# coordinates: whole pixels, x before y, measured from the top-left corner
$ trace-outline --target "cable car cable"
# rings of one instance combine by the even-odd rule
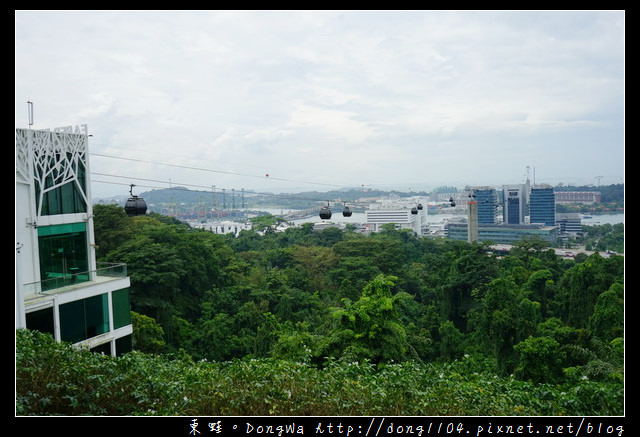
[[[199,167],[165,163],[146,160],[132,158],[128,158],[96,153],[88,153],[91,155],[116,159],[147,163],[150,164],[162,165],[193,170],[212,172],[232,175],[265,179],[265,176],[261,176],[227,171],[210,169]],[[267,174],[266,178],[273,180],[276,180],[290,182],[302,182],[317,185],[322,185],[338,187],[342,187],[342,185],[327,183],[310,182],[276,177],[272,177],[271,175]]]
[[[92,174],[103,176],[111,177],[124,178],[130,180],[140,180],[150,182],[156,182],[164,184],[171,184],[181,186],[186,186],[202,188],[204,190],[191,190],[189,191],[211,194],[210,186],[206,186],[173,182],[143,178],[113,175],[102,173],[92,172]],[[325,201],[325,199],[313,198],[306,197],[257,192],[252,190],[250,193],[262,196],[294,200],[303,200],[316,202]],[[181,190],[177,187],[159,187],[156,185],[135,185],[153,189],[165,189],[172,190],[170,189]],[[102,183],[106,183],[122,185],[129,185],[131,184],[125,183],[102,181],[92,179],[91,182]]]

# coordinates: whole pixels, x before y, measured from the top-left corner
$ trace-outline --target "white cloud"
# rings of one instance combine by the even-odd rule
[[[295,105],[289,125],[293,130],[297,127],[309,127],[318,132],[321,137],[341,143],[345,146],[351,143],[361,143],[365,142],[375,134],[372,130],[366,123],[354,120],[355,113],[331,109],[320,108],[302,104]],[[342,147],[339,143],[337,147]]]
[[[301,182],[375,185],[423,182],[432,185],[472,179],[489,184],[498,179],[520,179],[527,165],[547,165],[546,173],[566,182],[566,175],[605,175],[601,183],[622,183],[624,161],[624,11],[487,11],[15,11],[15,127],[27,126],[27,101],[34,101],[35,129],[88,123],[94,153],[119,149],[119,156],[190,165],[194,163],[229,173],[191,172],[172,167],[96,158],[91,170],[102,173],[143,174],[150,179],[183,178],[196,184],[253,188],[272,183],[255,177],[270,171]],[[113,190],[113,186],[94,184],[94,193]],[[581,169],[569,166],[579,154]]]

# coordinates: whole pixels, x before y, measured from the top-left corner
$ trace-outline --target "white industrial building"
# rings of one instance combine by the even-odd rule
[[[428,234],[427,212],[427,208],[422,206],[420,199],[412,198],[384,198],[372,203],[365,212],[366,216],[366,222],[371,232],[379,232],[383,225],[392,223],[395,224],[397,229],[407,229],[412,231],[417,235],[424,235]]]

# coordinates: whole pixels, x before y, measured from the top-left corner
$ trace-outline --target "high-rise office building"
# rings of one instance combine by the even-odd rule
[[[522,184],[517,185],[507,185],[503,186],[504,205],[503,206],[503,223],[512,225],[525,223],[525,214],[527,209],[526,198],[527,200],[526,185]]]
[[[556,213],[555,196],[553,187],[546,185],[536,185],[531,188],[530,195],[529,213],[530,215],[530,223],[541,223],[550,226],[556,226]]]
[[[477,209],[478,223],[479,225],[488,224],[496,224],[496,217],[498,209],[498,203],[496,191],[494,188],[488,187],[477,187],[474,189],[475,199],[477,202]]]
[[[111,355],[119,355],[130,350],[132,329],[129,294],[130,281],[124,264],[100,264],[96,262],[93,226],[93,214],[90,192],[87,129],[85,125],[51,130],[16,129],[16,217],[15,221],[16,255],[16,329],[25,328],[51,333],[57,341],[65,341],[81,347]]]

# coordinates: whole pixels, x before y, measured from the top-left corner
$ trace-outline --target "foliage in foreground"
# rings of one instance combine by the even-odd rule
[[[76,349],[67,344],[55,342],[50,335],[21,329],[16,334],[16,415],[23,415],[250,415],[421,415],[501,415],[506,416],[529,415],[623,415],[623,383],[583,380],[567,385],[537,384],[496,376],[494,361],[469,356],[444,364],[426,364],[409,361],[398,364],[375,365],[368,362],[333,361],[319,367],[304,363],[274,359],[238,360],[218,363],[186,359],[178,360],[136,352],[114,357]]]

